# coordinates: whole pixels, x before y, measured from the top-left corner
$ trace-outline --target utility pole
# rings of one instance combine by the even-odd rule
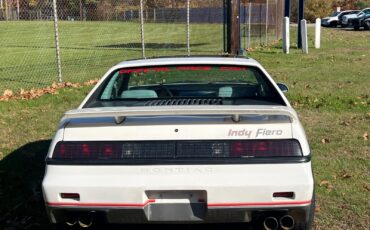
[[[238,55],[240,52],[240,0],[227,0],[227,5],[226,3],[227,11],[226,9],[227,15],[227,52],[232,55]]]
[[[301,32],[302,28],[301,26],[301,22],[304,18],[304,4],[305,0],[297,0],[299,1],[298,12],[298,33],[297,44],[298,48],[302,48],[302,36]]]
[[[290,17],[291,1],[289,0],[285,0],[284,5],[284,17],[289,17],[290,19]]]

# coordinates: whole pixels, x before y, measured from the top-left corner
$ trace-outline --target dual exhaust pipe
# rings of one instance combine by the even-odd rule
[[[290,230],[294,228],[295,222],[293,217],[289,215],[284,215],[278,220],[277,218],[270,216],[271,217],[266,217],[264,221],[263,220],[263,225],[265,230],[277,230],[279,226],[284,230]]]
[[[72,215],[68,217],[67,218],[65,222],[66,225],[71,227],[77,225],[77,224],[82,228],[88,228],[92,226],[93,224],[94,219],[93,217],[93,213],[87,213],[85,214],[81,214],[81,215],[77,217],[77,216]]]
[[[289,215],[283,215],[279,220],[276,218],[272,216],[266,217],[263,222],[264,229],[267,230],[277,230],[279,226],[284,230],[291,230],[295,227],[295,222],[293,217]],[[81,228],[88,228],[92,226],[94,221],[93,214],[94,213],[88,213],[80,215],[79,217],[72,215],[68,217],[67,218],[65,222],[67,226],[74,226],[78,224]]]

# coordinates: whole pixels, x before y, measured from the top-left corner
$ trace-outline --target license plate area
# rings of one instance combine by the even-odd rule
[[[146,215],[149,221],[200,221],[204,220],[206,212],[207,207],[206,192],[197,190],[198,191],[146,191],[146,194],[149,199],[155,200],[155,202],[148,205],[145,208]]]

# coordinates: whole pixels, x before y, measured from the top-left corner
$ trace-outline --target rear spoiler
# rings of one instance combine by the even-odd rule
[[[195,106],[176,106],[134,107],[112,107],[90,108],[71,110],[66,112],[62,120],[68,119],[79,118],[114,117],[117,124],[122,123],[126,117],[145,116],[184,116],[207,115],[217,115],[232,116],[232,120],[235,122],[239,122],[242,115],[281,115],[290,117],[293,120],[297,119],[296,113],[292,108],[284,106],[246,105],[237,106],[217,105],[197,105]]]

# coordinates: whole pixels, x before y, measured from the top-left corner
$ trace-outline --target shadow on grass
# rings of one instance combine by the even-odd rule
[[[61,46],[60,48],[61,50],[65,49],[76,50],[94,50],[115,49],[119,49],[123,48],[128,49],[141,49],[142,47],[142,43],[124,43],[120,44],[115,44],[103,45],[92,47],[77,47]],[[187,48],[187,44],[179,43],[145,43],[145,48],[152,49],[176,49]],[[43,49],[55,49],[55,47],[51,46],[45,46],[23,45],[12,45],[14,46],[9,46],[7,47],[16,48],[24,48]],[[195,44],[190,44],[190,47],[197,47],[207,45],[209,45],[209,43],[193,43]]]
[[[45,161],[44,160],[50,144],[50,140],[42,140],[27,144],[8,154],[5,158],[0,161],[0,229],[47,229],[49,225],[44,206],[44,203],[41,190],[41,184],[44,173],[45,165]]]
[[[152,49],[175,49],[186,48],[187,46],[187,44],[175,43],[145,43],[145,48]],[[134,48],[142,48],[142,43],[124,43],[122,44],[115,44],[109,45],[97,46],[95,47],[106,48],[129,48],[127,49]],[[209,43],[197,43],[195,44],[190,44],[191,47],[194,47],[206,45]]]
[[[352,27],[346,27],[342,28],[338,28],[342,31],[349,32],[370,32],[370,30],[362,28],[358,29],[357,30]]]

